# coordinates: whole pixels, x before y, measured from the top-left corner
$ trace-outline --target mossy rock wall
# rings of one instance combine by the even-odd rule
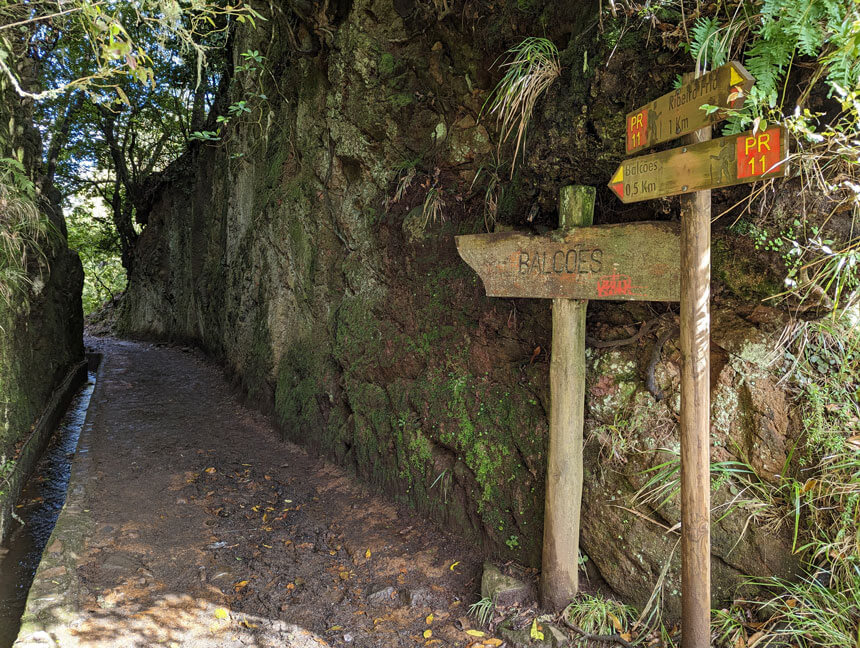
[[[25,442],[29,440],[35,424],[44,414],[54,392],[76,364],[83,360],[83,316],[80,297],[83,283],[83,272],[78,255],[65,247],[65,243],[58,241],[43,275],[44,281],[36,282],[36,289],[28,295],[29,309],[15,310],[0,304],[0,469],[0,541],[5,536],[7,519],[5,514],[15,502],[10,500],[18,490],[20,480],[30,464],[24,461],[22,470],[13,470]]]
[[[551,319],[548,301],[488,299],[478,278],[457,256],[453,236],[485,231],[485,176],[495,153],[495,124],[478,120],[484,99],[499,75],[492,61],[527,34],[546,33],[562,50],[563,74],[538,105],[524,160],[514,177],[500,171],[498,226],[553,228],[559,187],[571,183],[603,185],[622,155],[623,113],[671,87],[671,68],[635,54],[638,40],[616,49],[611,34],[595,29],[596,13],[561,3],[502,3],[494,13],[437,19],[430,3],[360,0],[334,9],[324,30],[296,29],[277,16],[256,32],[239,32],[232,55],[257,48],[267,59],[266,101],[250,119],[230,126],[222,142],[196,146],[170,170],[143,232],[120,318],[121,329],[135,335],[196,342],[224,361],[251,401],[273,413],[286,437],[323,452],[389,493],[503,557],[539,566],[545,476]],[[657,509],[630,501],[646,480],[645,471],[677,447],[677,352],[669,342],[655,374],[667,397],[659,402],[645,387],[645,372],[657,334],[674,325],[666,304],[591,304],[588,327],[596,338],[628,337],[644,320],[662,317],[655,333],[627,346],[588,352],[587,469],[582,547],[609,585],[633,603],[644,604],[669,559],[668,589],[677,585],[676,502]],[[730,314],[731,325],[715,336],[715,454],[728,457],[742,447],[757,462],[759,427],[772,418],[768,444],[775,463],[794,431],[784,395],[774,387],[763,359],[750,352],[752,341],[778,334],[779,317],[750,317],[756,304],[733,301],[716,306]],[[790,573],[787,540],[778,533],[764,539],[744,528],[744,512],[738,510],[719,524],[715,541],[717,596],[728,599],[741,574]],[[600,188],[596,222],[672,217],[645,205],[623,210]],[[436,212],[425,205],[431,187],[444,201]],[[773,387],[765,399],[751,396],[765,382]],[[239,98],[242,85],[235,81],[226,102]],[[731,399],[746,384],[751,398]]]
[[[74,366],[84,359],[82,300],[83,271],[78,255],[67,247],[62,213],[57,206],[49,204],[54,196],[40,196],[40,204],[48,208],[47,218],[51,221],[52,234],[40,242],[41,254],[29,250],[29,284],[19,280],[4,267],[0,267],[0,280],[9,294],[0,300],[0,541],[4,536],[7,513],[15,504],[11,500],[25,471],[30,469],[26,461],[13,470],[15,461],[32,432],[36,422],[44,413],[53,393]],[[38,179],[36,171],[41,155],[40,133],[33,124],[31,100],[22,100],[5,80],[0,80],[0,158],[14,158],[20,162],[29,179]],[[0,212],[0,222],[15,222],[15,212]]]

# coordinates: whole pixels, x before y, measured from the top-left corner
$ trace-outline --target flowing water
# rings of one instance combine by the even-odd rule
[[[21,494],[16,513],[25,523],[14,530],[0,549],[0,648],[9,648],[16,638],[29,589],[44,550],[65,501],[71,470],[71,466],[95,383],[95,372],[90,371],[87,382],[72,401],[54,436]]]

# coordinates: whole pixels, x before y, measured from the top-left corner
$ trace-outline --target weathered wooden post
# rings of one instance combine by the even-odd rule
[[[550,425],[546,480],[542,566],[540,589],[543,606],[555,610],[563,608],[578,592],[579,537],[583,473],[583,437],[585,386],[585,329],[587,300],[555,298],[552,305],[552,352],[550,368]],[[596,189],[585,186],[566,186],[561,189],[559,203],[559,227],[562,232],[592,224]]]
[[[680,347],[682,359],[681,381],[680,442],[681,480],[682,648],[708,648],[710,644],[711,577],[710,530],[710,282],[711,271],[710,242],[711,190],[705,190],[681,196],[681,260]],[[689,136],[689,144],[711,140],[711,126],[706,126]]]
[[[740,64],[733,61],[702,76],[686,75],[682,87],[627,115],[626,151],[630,153],[689,134],[687,146],[625,160],[612,176],[609,186],[624,203],[684,193],[681,199],[681,304],[680,339],[682,358],[681,387],[681,424],[682,648],[708,648],[710,644],[710,331],[710,237],[711,189],[787,175],[787,131],[780,127],[711,140],[711,125],[725,118],[725,112],[701,110],[705,104],[719,108],[738,108],[754,81]]]

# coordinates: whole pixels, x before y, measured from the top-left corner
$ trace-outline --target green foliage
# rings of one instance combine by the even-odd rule
[[[618,601],[598,595],[582,594],[567,607],[562,614],[569,622],[590,634],[605,635],[612,635],[627,632],[636,620],[637,614],[635,609]]]
[[[8,308],[14,310],[21,308],[27,310],[29,302],[29,294],[28,289],[37,287],[47,266],[47,256],[46,249],[50,244],[48,237],[51,230],[50,224],[27,193],[18,189],[20,182],[8,182],[0,169],[0,301]]]
[[[90,2],[86,0],[73,0],[66,2],[3,2],[0,6],[0,70],[20,95],[39,100],[57,98],[74,90],[90,89],[98,93],[108,89],[114,92],[118,101],[129,104],[123,84],[128,78],[140,84],[154,86],[163,80],[157,78],[156,61],[174,53],[189,57],[195,65],[198,82],[203,73],[209,51],[205,40],[225,36],[231,23],[262,20],[262,16],[248,4],[240,0],[233,4],[199,1],[184,6],[175,0],[144,0],[136,2]],[[74,56],[64,67],[71,73],[54,78],[41,92],[30,92],[16,73],[15,59],[23,54],[16,48],[14,29],[36,32],[41,29],[48,58]],[[54,34],[63,36],[49,46]]]
[[[804,559],[807,574],[795,583],[771,578],[750,580],[750,584],[765,588],[765,595],[714,612],[714,642],[721,648],[743,645],[755,634],[760,646],[794,645],[803,648],[855,645],[860,627],[860,405],[860,339],[849,313],[836,318],[799,323],[789,330],[784,341],[784,378],[800,391],[804,436],[795,443],[779,484],[771,488],[770,507],[792,520],[795,549]]]
[[[690,52],[709,68],[725,62],[733,51],[743,50],[742,58],[745,66],[755,80],[742,109],[730,111],[725,133],[764,129],[770,124],[781,124],[787,127],[794,143],[791,158],[796,161],[804,192],[826,196],[837,204],[830,213],[850,211],[855,223],[860,215],[860,142],[856,137],[860,124],[860,5],[854,0],[762,0],[757,14],[736,10],[727,21],[710,16],[699,18],[691,32]],[[835,250],[818,231],[807,232],[807,218],[802,201],[795,219],[796,237],[790,237],[793,245],[786,284],[788,291],[804,301],[812,297],[834,309],[844,305],[846,298],[860,285],[857,270],[859,240],[851,237]],[[794,80],[790,72],[803,68],[803,77],[795,106],[786,106],[786,99]],[[812,112],[808,106],[813,95],[826,95],[831,101],[826,112]],[[716,107],[703,106],[709,113]]]
[[[731,29],[724,29],[717,17],[702,17],[697,20],[691,32],[691,42],[689,47],[690,53],[699,65],[711,68],[720,66],[726,63],[728,52],[727,44],[732,33]]]
[[[126,275],[121,263],[119,242],[109,217],[100,202],[91,201],[82,205],[76,206],[67,217],[69,247],[78,252],[83,265],[85,276],[82,298],[84,314],[88,314],[97,310],[107,301],[119,296],[126,287]]]
[[[529,37],[507,51],[507,58],[501,66],[507,70],[486,101],[482,109],[490,114],[495,114],[501,129],[499,147],[516,132],[512,170],[521,147],[525,149],[525,134],[537,100],[560,75],[561,69],[556,46],[546,38]]]
[[[494,602],[489,597],[483,597],[483,598],[469,606],[469,613],[474,616],[480,625],[486,626],[492,617],[495,607]]]

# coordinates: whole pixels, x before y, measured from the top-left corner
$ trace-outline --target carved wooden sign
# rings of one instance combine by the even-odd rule
[[[754,82],[752,78],[740,63],[733,61],[699,77],[683,83],[681,87],[628,114],[626,118],[626,150],[627,154],[671,140],[717,122],[725,118],[724,111],[718,111],[708,114],[700,107],[705,104],[725,108],[739,108]]]
[[[785,159],[788,154],[787,129],[777,126],[756,133],[748,132],[624,160],[613,175],[608,185],[623,202],[630,203],[667,196],[729,186],[787,175],[788,169]]]
[[[542,236],[513,233],[470,235],[455,237],[459,254],[481,277],[488,296],[601,300],[679,301],[680,268],[679,224],[659,222],[633,223],[574,228],[570,233],[555,232]]]

